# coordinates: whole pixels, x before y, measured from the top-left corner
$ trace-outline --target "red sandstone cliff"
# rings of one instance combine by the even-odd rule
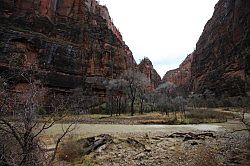
[[[95,80],[101,80],[105,83],[105,79],[118,77],[125,70],[136,67],[136,63],[130,50],[123,40],[121,35],[111,20],[107,8],[98,4],[96,0],[23,0],[0,0],[0,75],[6,77],[11,77],[15,73],[26,72],[24,73],[34,72],[34,79],[42,81],[49,92],[56,91],[60,91],[67,92],[75,88],[82,86],[89,86],[96,92],[101,94],[105,93],[105,86],[100,86]],[[21,78],[16,77],[10,81],[13,89],[18,89],[19,85],[25,86],[27,82]],[[89,79],[94,77],[96,79]]]
[[[192,54],[189,54],[186,59],[179,65],[179,68],[172,70],[168,71],[164,76],[162,80],[162,82],[171,82],[175,84],[177,86],[179,86],[187,84],[188,81],[190,81],[191,75],[191,66],[192,58]]]
[[[250,49],[250,0],[220,0],[216,5],[212,18],[208,21],[200,38],[196,46],[196,50],[193,54],[193,59],[191,67],[192,78],[192,85],[193,91],[203,92],[208,89],[218,95],[234,96],[239,95],[245,95],[250,89],[249,79]]]
[[[250,90],[250,35],[250,0],[220,0],[215,7],[213,16],[207,23],[204,28],[203,32],[198,41],[196,46],[196,50],[183,62],[178,69],[167,72],[162,81],[169,81],[174,83],[178,86],[190,84],[189,88],[184,90],[193,91],[198,93],[202,93],[207,90],[210,90],[218,96],[229,96],[246,95]]]
[[[147,76],[147,77],[150,81],[151,85],[151,88],[154,89],[158,86],[161,81],[161,78],[157,72],[154,68],[151,61],[147,58],[144,58],[140,63],[138,66],[139,71]]]
[[[163,83],[166,82],[170,82],[175,84],[182,92],[182,93],[186,94],[188,93],[190,89],[191,73],[191,65],[193,57],[193,55],[191,54],[186,57],[186,58],[179,66],[179,68],[172,70],[168,71],[164,76],[161,82]]]

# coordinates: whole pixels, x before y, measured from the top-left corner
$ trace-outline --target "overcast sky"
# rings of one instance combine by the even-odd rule
[[[111,17],[114,23],[121,33],[124,40],[131,50],[137,63],[145,57],[148,57],[152,62],[155,68],[162,78],[168,70],[177,68],[181,62],[185,59],[185,57],[193,51],[206,23],[211,17],[213,13],[214,7],[218,0],[100,0],[100,3],[107,6]]]

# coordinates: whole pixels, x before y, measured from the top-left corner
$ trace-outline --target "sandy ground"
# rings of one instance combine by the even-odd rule
[[[165,166],[169,165],[208,166],[214,166],[221,165],[226,166],[243,165],[250,166],[249,157],[249,135],[247,131],[235,131],[246,128],[238,119],[232,119],[225,123],[213,124],[185,125],[120,125],[98,124],[78,124],[74,130],[67,139],[79,139],[85,137],[95,136],[101,134],[110,134],[112,137],[112,142],[101,147],[87,156],[88,162],[84,161],[81,165],[112,166],[129,166],[143,165],[152,166],[161,165]],[[53,140],[61,133],[62,125],[58,124],[43,134],[43,140],[53,146]],[[185,141],[183,137],[169,138],[170,134],[177,133],[188,133],[190,132],[195,134],[206,133],[211,133],[216,137],[211,137],[207,136],[201,139],[192,139]],[[57,165],[71,165],[70,163],[66,163]],[[249,114],[247,114],[246,118],[250,118]]]
[[[215,132],[216,131],[224,130],[224,129],[221,124],[209,124],[187,125],[121,125],[99,124],[78,124],[75,126],[75,130],[70,133],[71,136],[78,137],[90,137],[102,134],[109,134],[113,136],[127,135],[135,133],[136,134],[143,135],[147,133],[153,134],[162,133],[169,134],[175,132],[190,132],[195,131],[193,132],[211,131]],[[50,137],[53,137],[62,133],[62,128],[67,128],[68,124],[57,124],[53,126],[53,127],[46,131],[46,135]]]

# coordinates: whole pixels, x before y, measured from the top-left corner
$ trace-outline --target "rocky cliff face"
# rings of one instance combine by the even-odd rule
[[[189,65],[180,65],[180,68],[176,70],[168,72],[165,76],[163,80],[173,82],[179,86],[187,83],[191,81],[191,88],[189,92],[193,91],[195,92],[202,93],[206,90],[210,90],[218,96],[229,96],[246,95],[250,90],[249,68],[250,64],[250,1],[246,0],[221,0],[216,4],[213,16],[207,23],[204,28],[204,30],[197,43],[196,49],[192,54],[191,63],[188,56],[183,63]],[[188,63],[184,63],[187,60]]]
[[[222,95],[228,96],[245,95],[250,90],[249,73],[249,68],[250,60],[249,62],[250,50],[250,1],[246,0],[221,0],[216,4],[214,13],[211,19],[207,23],[201,36],[196,46],[196,50],[193,55],[193,59],[191,67],[193,86],[193,91],[204,92],[207,88],[219,96]]]
[[[181,86],[182,85],[187,84],[188,81],[190,81],[191,75],[191,66],[192,58],[192,54],[191,54],[186,57],[186,58],[179,66],[179,68],[172,70],[168,71],[164,76],[162,80],[162,82],[169,82],[173,83],[177,86]]]
[[[97,79],[115,78],[121,74],[126,69],[135,67],[136,63],[129,48],[122,39],[122,36],[112,22],[106,7],[100,5],[94,0],[0,0],[0,75],[10,78],[15,73],[34,73],[34,79],[42,81],[48,91],[59,91],[66,92],[81,86],[91,86],[95,91],[105,93],[105,88],[95,85],[96,82],[89,78],[95,77]],[[18,89],[19,85],[25,86],[27,82],[20,78],[16,77],[16,79],[12,79],[11,83],[14,89]]]
[[[191,83],[190,85],[191,77],[191,65],[193,57],[193,54],[191,54],[186,57],[186,58],[179,66],[179,68],[172,70],[168,71],[164,76],[161,82],[163,83],[165,82],[169,82],[174,83],[178,88],[180,93],[181,92],[182,92],[181,96],[187,94],[190,90]]]
[[[151,61],[147,58],[144,58],[140,63],[138,66],[138,70],[142,73],[146,75],[146,76],[150,81],[151,85],[151,89],[155,89],[159,84],[161,82],[161,78],[157,72],[154,68]]]

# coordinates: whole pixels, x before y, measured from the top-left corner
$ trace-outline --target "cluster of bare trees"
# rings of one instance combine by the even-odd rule
[[[114,80],[110,80],[107,85],[107,96],[108,100],[107,105],[108,111],[109,111],[111,116],[115,113],[117,117],[117,115],[121,115],[121,113],[124,113],[126,108],[124,107],[124,103],[126,103],[126,97],[124,95],[125,87],[126,83],[125,80],[121,79],[112,79]]]
[[[151,85],[147,77],[143,74],[142,73],[135,70],[126,70],[118,79],[114,79],[109,81],[107,86],[108,94],[108,103],[111,116],[115,111],[116,115],[126,112],[127,108],[128,104],[129,105],[129,109],[132,116],[135,114],[135,103],[138,101],[140,104],[140,108],[139,112],[143,114],[143,105],[146,98],[146,92],[147,88]]]
[[[187,102],[187,101],[184,97],[180,96],[178,96],[175,94],[175,90],[176,86],[173,83],[167,82],[158,86],[154,92],[155,98],[157,98],[155,106],[156,108],[156,110],[166,113],[168,115],[169,112],[175,112],[173,113],[180,112],[181,112],[185,113]]]
[[[234,96],[236,97],[222,96],[220,97],[216,96],[216,94],[209,90],[206,90],[202,93],[191,93],[188,97],[188,103],[190,107],[197,108],[202,107],[207,108],[226,107],[249,107],[249,101],[248,103],[249,97],[245,96]]]
[[[150,81],[145,75],[140,72],[133,70],[127,70],[121,75],[119,79],[114,79],[109,81],[107,85],[108,94],[108,98],[107,103],[109,112],[111,116],[115,113],[116,115],[120,115],[122,113],[126,113],[126,110],[129,110],[132,117],[135,113],[137,109],[139,113],[143,114],[145,107],[151,111],[159,111],[164,112],[167,114],[170,112],[184,112],[187,104],[187,100],[183,97],[175,95],[175,90],[176,86],[169,82],[162,84],[154,90],[150,88]]]
[[[140,105],[141,110],[140,111],[142,114],[143,110],[143,101],[145,100],[144,97],[146,90],[150,84],[150,83],[147,77],[143,74],[142,73],[130,70],[127,70],[122,76],[123,79],[126,80],[126,91],[125,91],[130,101],[130,107],[131,115],[133,116],[135,112],[134,109],[134,104],[137,96],[140,100]]]
[[[176,87],[173,83],[167,82],[160,85],[155,89],[148,90],[150,83],[147,77],[143,74],[137,71],[133,70],[127,70],[117,79],[110,80],[107,86],[108,94],[108,98],[107,102],[109,112],[112,116],[113,114],[120,115],[121,113],[125,113],[128,109],[133,117],[136,110],[142,114],[145,108],[151,111],[159,111],[163,112],[167,114],[170,112],[180,112],[185,113],[186,108],[190,107],[194,109],[201,107],[212,108],[220,106],[224,106],[245,107],[248,103],[245,98],[241,97],[228,98],[224,97],[218,98],[215,93],[207,89],[201,94],[193,93],[186,98],[178,93]]]

